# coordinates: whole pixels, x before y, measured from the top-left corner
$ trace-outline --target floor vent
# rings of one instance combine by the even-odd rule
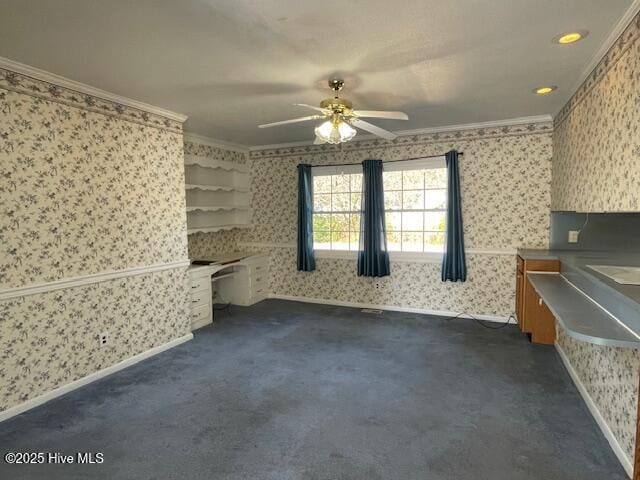
[[[361,310],[362,313],[374,314],[378,314],[378,315],[383,313],[383,311],[379,309],[372,309],[366,308]]]

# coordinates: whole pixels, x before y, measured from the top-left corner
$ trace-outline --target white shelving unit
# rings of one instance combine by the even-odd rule
[[[250,216],[249,201],[249,171],[247,167],[239,164],[192,155],[185,155],[185,172],[188,233],[205,232],[213,232],[238,228],[248,228]]]

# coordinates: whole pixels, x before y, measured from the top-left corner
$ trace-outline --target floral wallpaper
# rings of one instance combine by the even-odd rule
[[[79,287],[46,292],[41,294],[14,298],[0,303],[0,411],[19,404],[66,384],[184,335],[190,331],[186,268],[181,268],[107,281]],[[108,332],[108,345],[101,347],[98,343],[98,334]]]
[[[0,290],[37,285],[80,276],[186,260],[187,254],[182,125],[177,122],[72,91],[0,69],[0,279]],[[189,333],[187,270],[183,267],[14,298],[0,302],[0,410],[11,407],[166,342]],[[97,336],[104,331],[110,336],[108,345],[100,348]]]
[[[367,158],[388,160],[440,154],[454,148],[465,153],[460,161],[465,243],[468,249],[493,250],[510,250],[520,247],[546,247],[548,243],[552,146],[551,123],[405,137],[400,137],[394,142],[371,140],[346,144],[342,152],[329,145],[297,147],[263,151],[252,151],[251,204],[253,212],[252,227],[240,239],[248,243],[290,245],[296,241],[296,165],[303,162],[318,165],[334,163],[358,163]],[[514,269],[515,257],[508,255],[469,255],[469,280],[464,284],[443,284],[440,279],[439,263],[393,262],[391,276],[380,280],[378,289],[373,282],[356,276],[353,261],[342,259],[318,259],[318,270],[309,275],[297,272],[295,265],[295,247],[271,249],[271,293],[435,310],[506,316],[513,312],[515,283]]]
[[[631,23],[587,79],[561,111],[555,119],[552,210],[576,211],[617,212],[640,212],[640,74],[640,13]]]
[[[216,160],[227,161],[242,164],[247,164],[247,154],[239,151],[224,149],[224,148],[208,145],[184,139],[184,153],[186,154],[207,157]]]
[[[309,273],[296,271],[296,248],[277,248],[272,253],[269,268],[271,282],[269,291],[282,295],[306,297],[337,301],[442,311],[502,316],[507,316],[512,312],[515,301],[514,281],[515,258],[509,255],[467,255],[468,274],[466,283],[445,283],[441,282],[440,263],[392,262],[391,276],[377,279],[358,277],[356,271],[356,260],[320,258],[316,259],[316,271]]]
[[[535,133],[513,135],[507,130],[497,134],[479,135],[477,130],[452,134],[444,140],[435,135],[414,138],[410,143],[402,136],[402,146],[388,145],[384,146],[368,145],[378,141],[354,143],[342,153],[336,152],[303,154],[305,147],[299,147],[289,154],[279,157],[272,156],[267,150],[264,157],[258,157],[259,152],[253,151],[251,191],[254,228],[248,231],[247,241],[283,243],[295,241],[297,216],[296,189],[297,175],[295,166],[301,162],[316,165],[339,163],[359,163],[368,158],[391,160],[441,154],[454,148],[464,153],[460,160],[460,180],[463,191],[462,201],[466,248],[475,249],[513,249],[519,247],[545,247],[548,242],[552,145],[550,124],[535,125]]]
[[[640,351],[636,349],[624,348],[606,347],[578,341],[568,336],[558,324],[557,329],[557,344],[562,350],[578,375],[590,396],[596,405],[629,459],[633,462],[636,430],[636,422],[640,365]]]
[[[640,13],[634,19],[556,117],[554,121],[552,193],[552,209],[561,211],[640,212],[640,64]],[[640,354],[637,350],[599,346],[574,340],[558,328],[557,344],[565,354],[621,446],[632,462],[634,456],[638,394],[638,373],[640,369]]]
[[[182,134],[126,121],[114,117],[75,108],[38,98],[0,89],[0,133],[0,166],[2,202],[0,206],[0,243],[4,253],[0,257],[0,288],[18,287],[107,271],[184,260],[187,256]]]
[[[205,233],[199,232],[188,236],[188,250],[189,258],[193,259],[212,256],[214,253],[225,252],[232,252],[240,249],[239,244],[244,237],[244,230],[236,229],[223,231]],[[185,154],[197,155],[217,160],[227,161],[242,164],[247,164],[247,154],[242,152],[228,150],[210,145],[206,145],[193,141],[184,140],[184,150]]]

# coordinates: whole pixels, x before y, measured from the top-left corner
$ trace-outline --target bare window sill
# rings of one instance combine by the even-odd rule
[[[437,252],[390,252],[390,261],[395,262],[422,263],[442,263],[443,253]],[[316,258],[325,259],[334,259],[357,260],[357,251],[335,250],[321,250],[317,249],[314,250]]]

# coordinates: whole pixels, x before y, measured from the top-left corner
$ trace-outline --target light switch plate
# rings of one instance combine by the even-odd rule
[[[573,230],[568,232],[568,243],[577,243],[578,241],[579,235],[579,231],[578,231]]]

